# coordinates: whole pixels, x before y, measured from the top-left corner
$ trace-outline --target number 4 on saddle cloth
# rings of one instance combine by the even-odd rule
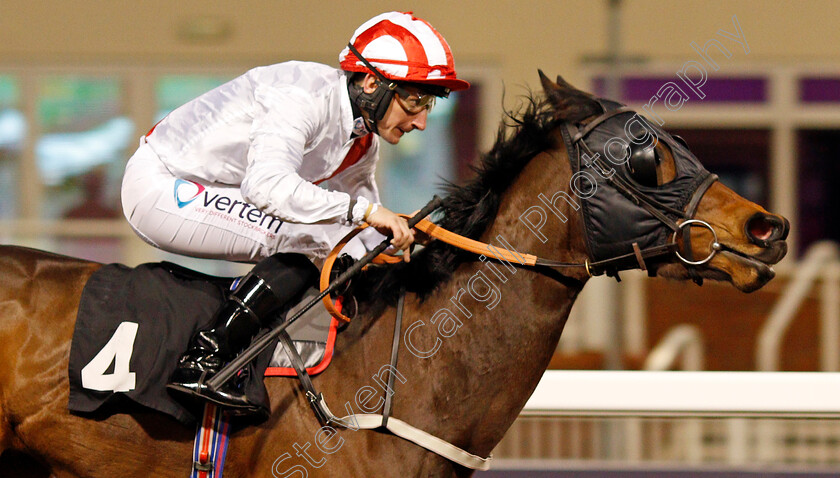
[[[94,273],[85,286],[81,299],[70,353],[69,370],[70,389],[69,410],[76,413],[119,412],[124,399],[167,414],[184,423],[195,421],[193,413],[201,410],[189,410],[169,395],[165,386],[177,365],[179,357],[196,331],[207,328],[225,298],[233,279],[208,276],[168,262],[145,264],[132,268],[118,264],[105,265]],[[339,322],[321,307],[314,307],[287,329],[310,374],[321,373],[331,361]],[[234,379],[242,382],[251,396],[267,398],[262,376],[297,376],[282,344],[271,347]],[[312,287],[304,296],[302,301],[278,316],[278,322],[318,295],[318,290]]]

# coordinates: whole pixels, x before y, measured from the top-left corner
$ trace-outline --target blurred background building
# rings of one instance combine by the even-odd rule
[[[576,306],[553,364],[557,368],[611,369],[678,368],[717,370],[838,370],[840,366],[840,280],[835,247],[822,241],[840,241],[840,28],[840,2],[829,0],[794,2],[751,0],[587,0],[343,1],[293,2],[284,0],[210,1],[3,0],[0,4],[0,240],[105,262],[139,263],[167,259],[212,273],[237,274],[240,266],[169,256],[139,241],[122,218],[119,195],[121,172],[139,137],[169,110],[255,66],[296,59],[337,65],[337,56],[359,23],[386,10],[412,10],[442,32],[454,51],[458,72],[475,87],[438,104],[426,132],[409,134],[397,148],[385,145],[379,179],[385,205],[406,213],[425,203],[444,181],[461,181],[470,176],[470,164],[491,145],[504,110],[516,108],[522,95],[539,88],[538,68],[551,77],[561,75],[576,86],[629,103],[684,137],[698,157],[730,187],[791,220],[790,254],[777,268],[779,278],[757,293],[744,295],[724,285],[673,283],[627,273],[622,283],[593,279]],[[726,421],[634,423],[526,418],[517,423],[496,454],[503,459],[528,460],[724,463],[734,467],[748,463],[840,467],[840,428],[836,422],[785,422],[769,429]]]

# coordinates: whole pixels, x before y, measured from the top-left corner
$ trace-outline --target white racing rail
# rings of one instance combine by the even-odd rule
[[[564,371],[548,370],[522,412],[524,416],[564,415],[569,416],[625,416],[629,417],[650,416],[777,417],[821,417],[840,418],[840,373],[828,372],[747,372],[669,371]]]

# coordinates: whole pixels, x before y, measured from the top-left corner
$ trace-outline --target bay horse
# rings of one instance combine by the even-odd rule
[[[391,415],[476,455],[486,457],[501,440],[545,372],[576,297],[592,273],[617,274],[619,270],[640,266],[653,275],[678,279],[727,281],[742,291],[756,291],[774,276],[771,267],[785,256],[788,223],[715,181],[694,178],[710,176],[690,160],[686,145],[661,131],[647,149],[630,148],[627,164],[592,161],[593,136],[618,134],[627,146],[642,136],[631,128],[616,128],[614,122],[634,113],[568,85],[560,76],[554,82],[540,73],[544,94],[529,97],[522,111],[507,114],[494,147],[481,160],[474,178],[463,187],[451,186],[444,200],[442,226],[459,234],[551,260],[535,268],[462,251],[434,240],[407,263],[372,267],[352,280],[349,293],[358,299],[357,316],[340,334],[331,366],[312,380],[336,410],[364,413],[381,404],[386,391],[377,385],[378,372],[389,363],[399,290],[406,290],[400,339],[401,351]],[[68,413],[68,361],[71,337],[83,286],[101,264],[8,245],[0,248],[0,449],[3,477],[182,477],[190,471],[194,429],[165,416],[138,407],[110,415],[83,417]],[[225,472],[226,477],[401,477],[406,476],[465,477],[473,471],[387,433],[321,428],[296,380],[269,379],[272,415],[265,423],[239,429],[232,435]],[[608,202],[597,207],[598,193],[613,190]],[[607,184],[608,169],[622,180]],[[663,237],[668,247],[655,246]],[[580,266],[551,268],[562,263]],[[693,219],[699,227],[683,225]]]

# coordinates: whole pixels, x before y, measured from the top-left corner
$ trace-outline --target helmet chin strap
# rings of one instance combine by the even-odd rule
[[[368,112],[368,120],[372,130],[378,134],[378,130],[377,123],[384,117],[398,86],[396,82],[390,80],[386,77],[366,59],[361,54],[352,44],[348,43],[348,47],[353,54],[362,61],[365,65],[376,77],[376,89],[371,93],[366,93],[363,87],[354,83],[348,84],[348,89],[351,100],[363,111]]]
[[[371,131],[378,133],[377,122],[383,118],[394,95],[394,91],[385,89],[379,82],[376,90],[372,93],[365,93],[363,87],[351,82],[348,86],[348,90],[351,101],[363,111],[367,113],[367,122],[369,123]]]

